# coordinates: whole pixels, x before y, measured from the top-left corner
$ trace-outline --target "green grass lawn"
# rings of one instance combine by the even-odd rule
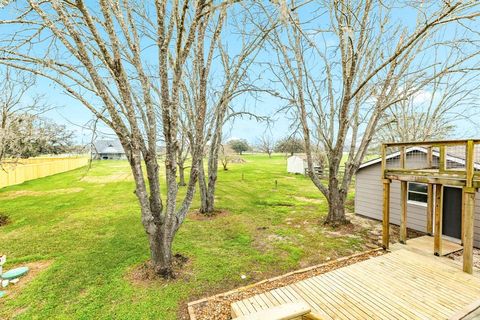
[[[149,259],[147,239],[141,224],[139,208],[133,192],[134,184],[128,177],[129,168],[126,161],[112,161],[96,162],[88,173],[84,168],[10,187],[0,190],[0,214],[7,214],[11,223],[0,228],[0,252],[8,255],[7,267],[37,261],[51,261],[51,265],[25,285],[15,297],[0,299],[0,318],[33,319],[177,319],[188,301],[310,265],[362,250],[364,241],[361,235],[343,235],[322,226],[319,222],[326,214],[326,202],[307,177],[286,174],[286,159],[282,156],[245,155],[246,164],[230,164],[230,170],[219,172],[217,207],[229,213],[212,220],[187,219],[177,235],[173,250],[190,258],[186,274],[174,281],[155,281],[149,284],[132,283],[128,276],[131,269]],[[192,210],[198,206],[198,199],[194,202]],[[240,275],[246,275],[248,279],[242,280]]]

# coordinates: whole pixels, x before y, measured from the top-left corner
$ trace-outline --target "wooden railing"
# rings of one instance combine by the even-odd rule
[[[382,178],[390,178],[398,180],[411,180],[415,177],[414,181],[426,183],[439,183],[471,187],[480,187],[480,140],[472,139],[468,140],[455,140],[399,143],[386,143],[382,145]],[[396,155],[393,159],[398,158],[398,161],[388,162],[391,155]],[[415,160],[415,153],[420,154]]]

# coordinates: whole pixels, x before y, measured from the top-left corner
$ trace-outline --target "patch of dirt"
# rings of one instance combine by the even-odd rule
[[[2,301],[7,301],[5,300],[13,299],[16,295],[20,293],[22,289],[31,281],[50,266],[54,262],[51,260],[47,260],[32,262],[24,264],[21,264],[14,266],[9,265],[8,260],[7,261],[3,268],[5,272],[11,269],[22,266],[27,266],[29,269],[28,273],[24,276],[20,278],[19,282],[15,284],[9,284],[8,287],[1,289],[7,293],[7,294],[4,298],[0,299],[0,306],[2,305]]]
[[[197,320],[205,320],[210,319],[223,320],[227,320],[231,319],[231,313],[230,304],[276,288],[281,287],[315,276],[343,267],[378,256],[383,255],[385,251],[370,251],[343,258],[320,265],[297,271],[278,277],[266,280],[222,294],[208,298],[204,301],[190,307],[195,314]],[[188,316],[183,313],[179,315],[181,319],[188,319]]]
[[[480,249],[476,248],[474,248],[473,251],[473,263],[474,267],[480,269]],[[449,258],[455,261],[457,261],[461,263],[463,263],[463,250],[462,250],[455,252],[448,255],[446,256]]]
[[[147,287],[155,284],[172,282],[180,280],[188,280],[191,275],[193,274],[191,268],[191,263],[190,259],[180,254],[175,254],[173,261],[173,270],[175,278],[171,279],[165,279],[158,275],[155,271],[150,260],[139,265],[138,265],[128,272],[126,276],[126,279],[135,286]]]
[[[86,176],[79,180],[84,182],[100,184],[117,182],[128,181],[133,181],[133,177],[131,173],[117,173],[119,174],[115,174],[104,176]]]
[[[45,191],[22,190],[17,191],[13,191],[7,192],[0,194],[0,198],[3,199],[14,199],[19,197],[28,196],[34,196],[55,195],[68,194],[72,193],[76,193],[80,192],[84,190],[83,188],[65,188],[63,189],[57,189]]]
[[[364,217],[359,216],[352,213],[347,213],[347,218],[351,223],[334,228],[329,232],[334,232],[334,234],[340,234],[344,236],[355,235],[362,236],[365,240],[365,247],[369,249],[378,248],[382,246],[382,222]],[[390,243],[393,244],[399,242],[400,234],[400,227],[395,225],[390,225]],[[407,239],[411,239],[426,235],[425,233],[408,228],[407,229]]]
[[[247,161],[242,158],[236,157],[238,158],[234,158],[229,161],[232,163],[246,163]]]
[[[320,199],[317,199],[309,198],[298,196],[294,196],[294,199],[298,201],[319,204],[323,203],[324,202]]]
[[[0,227],[6,225],[10,222],[10,220],[8,216],[4,214],[0,214]]]
[[[196,221],[204,221],[213,220],[217,218],[225,217],[231,213],[225,210],[216,210],[211,214],[208,215],[201,213],[197,210],[190,212],[188,215],[189,218]]]

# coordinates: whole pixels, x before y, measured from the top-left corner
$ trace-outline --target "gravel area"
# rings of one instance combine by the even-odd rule
[[[473,261],[474,267],[480,269],[480,249],[474,248],[473,255]],[[449,259],[450,258],[461,263],[463,263],[463,250],[461,250],[448,255]]]

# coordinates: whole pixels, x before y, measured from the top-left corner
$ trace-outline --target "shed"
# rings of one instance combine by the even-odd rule
[[[95,160],[122,160],[126,159],[126,154],[119,140],[97,140],[94,144],[92,150],[92,158]]]
[[[359,215],[382,221],[383,205],[382,163],[382,157],[365,162],[361,165],[356,175],[355,192],[355,213]],[[452,179],[452,185],[446,184],[443,189],[443,205],[442,236],[454,242],[461,243],[462,217],[462,188],[454,185]],[[427,183],[408,181],[407,186],[407,208],[408,214],[407,227],[422,232],[427,232]],[[390,223],[400,226],[401,214],[401,182],[393,180],[391,184],[390,201]],[[416,162],[416,167],[422,167],[422,163],[427,163],[428,149],[420,147],[412,147],[405,150],[406,161],[411,164]],[[460,168],[465,167],[465,150],[450,149],[445,157],[446,165],[450,168]],[[475,206],[474,246],[480,249],[480,193],[476,191]],[[386,156],[386,161],[394,166],[400,162],[400,152],[395,152]],[[432,156],[433,165],[439,165],[440,153],[433,151]],[[480,157],[476,154],[474,165],[475,170],[480,170]]]
[[[287,159],[287,172],[290,173],[301,174],[305,174],[308,167],[306,159],[304,156],[297,155],[293,155],[288,158]]]

